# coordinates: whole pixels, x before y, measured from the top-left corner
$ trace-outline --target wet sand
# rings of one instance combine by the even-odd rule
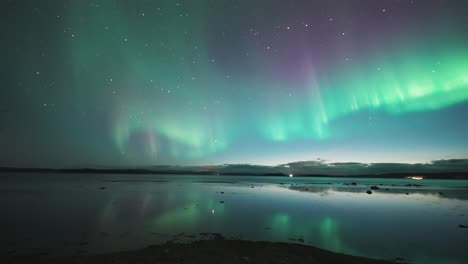
[[[342,263],[353,264],[368,264],[373,263],[377,264],[400,263],[404,263],[400,260],[387,261],[364,258],[335,253],[314,247],[297,244],[286,243],[260,242],[237,240],[224,240],[220,235],[214,239],[206,240],[201,240],[189,243],[174,243],[170,242],[160,245],[150,246],[140,250],[105,254],[101,255],[91,255],[71,256],[51,257],[44,254],[40,255],[0,257],[0,262],[5,264],[48,263],[64,263],[87,264],[101,263],[104,264],[111,263],[116,264],[137,263],[142,264],[149,263],[153,264],[158,263],[164,264],[187,263],[211,263],[215,264],[224,263],[233,264],[260,263],[297,264],[301,263],[308,264]]]

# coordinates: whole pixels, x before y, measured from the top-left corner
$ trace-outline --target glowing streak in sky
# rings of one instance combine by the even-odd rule
[[[332,136],[328,128],[330,123],[340,118],[360,111],[373,110],[383,111],[393,115],[421,111],[433,111],[466,101],[468,97],[468,57],[466,52],[453,52],[450,56],[438,57],[438,61],[432,56],[423,56],[409,59],[399,58],[389,59],[387,63],[383,62],[374,62],[368,67],[363,66],[353,70],[347,70],[342,74],[335,75],[329,80],[323,82],[328,84],[323,86],[315,79],[308,83],[310,94],[305,100],[296,102],[296,106],[291,106],[292,110],[284,110],[280,107],[271,113],[263,124],[265,137],[275,141],[284,141],[296,138],[324,139]]]

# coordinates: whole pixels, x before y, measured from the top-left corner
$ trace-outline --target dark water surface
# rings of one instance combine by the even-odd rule
[[[468,224],[468,180],[431,180],[387,179],[253,177],[245,176],[128,175],[1,173],[0,178],[0,255],[33,253],[68,254],[105,252],[140,248],[152,244],[164,242],[175,238],[180,241],[197,239],[202,232],[220,233],[227,237],[254,240],[282,241],[307,244],[342,253],[387,259],[403,258],[412,263],[468,263],[468,229],[459,227]],[[380,188],[369,195],[365,192],[374,184]]]

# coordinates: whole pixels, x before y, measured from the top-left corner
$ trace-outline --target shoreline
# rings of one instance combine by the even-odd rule
[[[6,167],[0,167],[0,173],[4,172],[23,173],[52,173],[89,174],[117,174],[160,175],[194,175],[217,176],[257,176],[280,177],[290,177],[290,172],[277,171],[261,173],[252,171],[240,172],[234,172],[211,170],[194,170],[172,169],[135,169],[131,168],[127,169],[109,169],[87,168],[28,168]],[[452,171],[445,172],[407,172],[385,173],[370,173],[350,175],[342,174],[320,174],[301,172],[303,173],[295,173],[294,176],[299,178],[308,177],[312,178],[317,177],[346,178],[363,178],[402,179],[415,176],[422,177],[422,179],[444,179],[463,180],[468,179],[468,172]]]
[[[239,264],[257,263],[312,264],[340,263],[357,264],[377,264],[406,263],[403,259],[397,258],[391,260],[381,260],[342,254],[329,251],[311,246],[293,243],[239,240],[224,239],[220,234],[212,234],[211,238],[207,240],[203,239],[194,241],[189,243],[175,242],[168,242],[158,245],[152,245],[142,249],[135,250],[93,255],[55,256],[49,256],[45,253],[36,255],[18,256],[0,256],[0,261],[3,263],[19,264],[26,263],[64,263],[89,264],[100,263],[119,263],[124,264],[129,263],[152,263],[170,264],[183,263],[201,263],[216,264],[220,263]]]

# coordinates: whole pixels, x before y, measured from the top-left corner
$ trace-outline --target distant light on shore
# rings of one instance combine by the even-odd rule
[[[408,178],[409,179],[418,180],[422,180],[425,178],[422,176],[410,176],[406,178]]]
[[[293,174],[289,174],[289,177],[293,177]]]

